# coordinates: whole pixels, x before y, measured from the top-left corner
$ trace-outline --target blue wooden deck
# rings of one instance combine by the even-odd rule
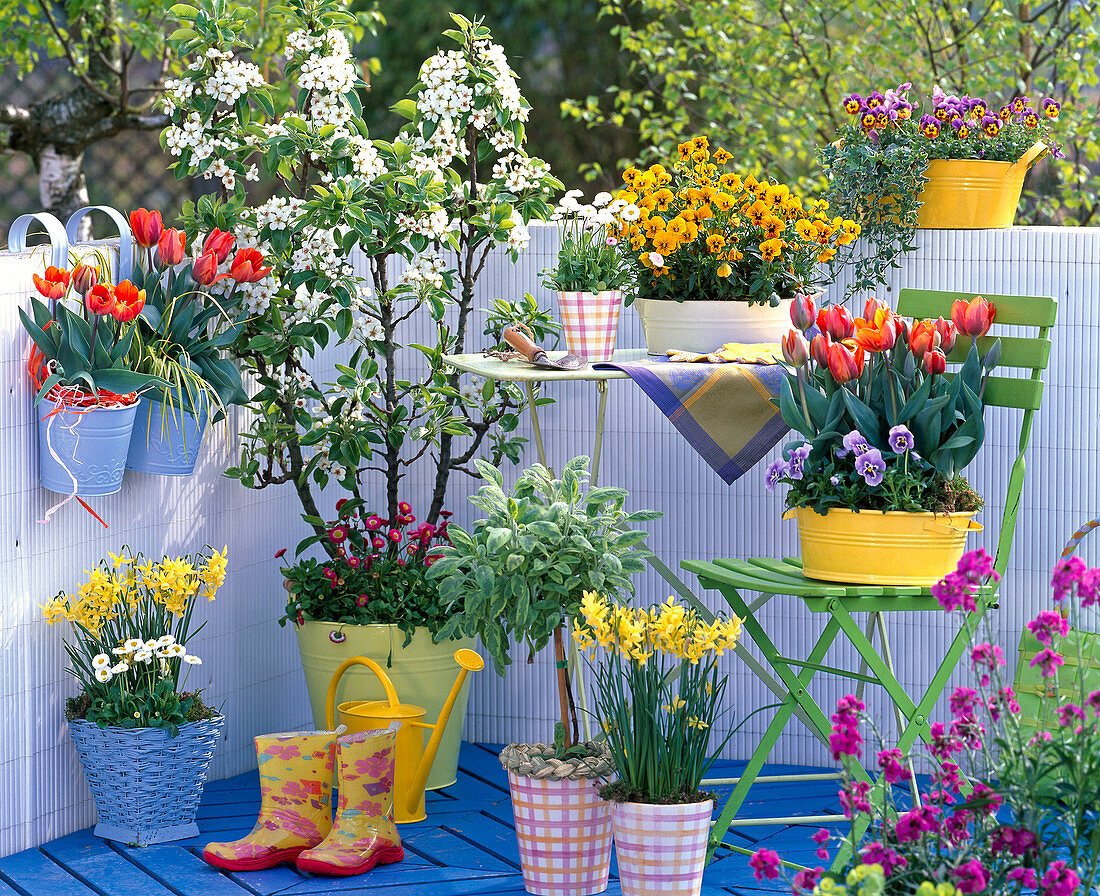
[[[251,829],[259,806],[258,778],[255,772],[207,784],[198,820],[202,834],[192,840],[137,849],[103,841],[84,830],[0,860],[0,896],[249,896],[407,893],[411,896],[468,896],[524,893],[506,779],[491,746],[463,744],[457,783],[443,791],[428,794],[427,821],[400,826],[407,858],[403,862],[349,878],[312,877],[287,866],[266,871],[234,874],[215,870],[201,859],[201,849],[208,841],[236,839]],[[743,818],[838,813],[835,781],[757,784],[742,811]],[[702,896],[790,891],[781,879],[768,886],[755,882],[746,856],[732,854],[719,858],[706,869]],[[787,860],[813,865],[813,827],[755,827],[732,829],[748,849],[767,844]],[[720,763],[711,772],[716,777],[734,776],[740,771],[739,763]],[[829,770],[770,766],[764,774]],[[613,859],[609,896],[620,894]]]

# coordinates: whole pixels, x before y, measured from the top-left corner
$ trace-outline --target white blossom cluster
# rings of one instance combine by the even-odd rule
[[[437,208],[423,215],[401,214],[397,215],[397,222],[400,227],[412,234],[426,236],[436,240],[445,239],[448,233],[457,226],[457,222],[450,221],[446,211],[441,208]]]
[[[356,69],[347,37],[343,32],[333,29],[320,35],[299,30],[289,34],[285,44],[285,51],[288,59],[298,65],[297,80],[300,87],[312,94],[309,109],[310,119],[315,126],[333,125],[337,130],[336,137],[350,134],[347,124],[353,119],[353,112],[344,95],[355,87]]]
[[[615,224],[617,214],[628,204],[618,198],[614,200],[608,192],[598,192],[590,205],[577,201],[583,195],[581,190],[574,189],[566,192],[552,214],[550,221],[560,221],[570,219],[579,221],[585,230],[595,230]]]
[[[257,282],[238,284],[237,295],[242,305],[248,313],[255,315],[263,314],[268,308],[279,289],[279,280],[270,273]]]
[[[512,227],[508,230],[507,244],[508,248],[512,250],[520,251],[525,250],[530,240],[530,233],[528,227],[522,220],[513,216],[511,220]]]
[[[262,86],[265,82],[259,68],[253,63],[235,58],[229,53],[212,49],[206,54],[214,64],[214,71],[201,86],[202,92],[220,102],[231,104],[246,93],[251,88]]]
[[[292,227],[299,216],[305,201],[294,197],[275,197],[255,208],[255,228],[260,230],[266,227],[272,230],[285,230]]]
[[[488,40],[480,40],[473,44],[474,54],[479,54],[491,69],[495,70],[493,88],[499,95],[501,105],[514,117],[522,121],[527,121],[529,111],[524,106],[515,76],[509,65],[503,47]]]
[[[316,320],[322,307],[328,299],[327,294],[311,292],[304,284],[298,287],[288,312],[285,316],[285,323],[289,327],[299,323],[307,322]]]
[[[368,183],[372,182],[385,171],[385,164],[371,141],[361,137],[352,137],[350,144],[353,151],[352,164],[355,175]]]
[[[351,264],[342,258],[342,250],[338,241],[338,233],[328,228],[308,227],[299,232],[299,240],[291,259],[291,269],[296,272],[315,271],[333,281],[341,280],[354,277],[354,270]]]
[[[543,178],[549,175],[549,165],[541,159],[527,156],[519,152],[511,152],[501,157],[494,165],[492,173],[493,179],[501,181],[505,189],[514,193],[539,188]]]
[[[443,271],[445,270],[445,264],[442,258],[434,253],[427,253],[420,256],[415,263],[409,265],[401,275],[401,282],[412,287],[418,292],[422,293],[430,289],[442,289],[444,285]]]
[[[189,79],[184,78],[180,79],[169,79],[165,81],[164,90],[160,99],[160,106],[165,113],[170,116],[174,115],[179,105],[187,103],[194,96],[195,83]]]

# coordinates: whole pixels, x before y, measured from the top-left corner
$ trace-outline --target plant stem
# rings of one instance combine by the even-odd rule
[[[566,750],[579,740],[579,734],[575,708],[572,696],[565,652],[563,631],[565,625],[561,622],[553,631],[561,721],[564,734],[563,746]]]

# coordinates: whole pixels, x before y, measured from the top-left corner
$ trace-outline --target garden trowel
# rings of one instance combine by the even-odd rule
[[[550,359],[545,351],[536,345],[533,339],[533,335],[528,327],[520,322],[504,328],[502,337],[515,351],[517,356],[538,368],[553,370],[573,371],[585,368],[588,363],[585,359],[575,354],[570,353],[556,359]]]

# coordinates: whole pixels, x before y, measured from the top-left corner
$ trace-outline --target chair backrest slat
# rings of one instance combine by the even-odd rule
[[[981,293],[996,309],[996,323],[1011,326],[1052,327],[1055,321],[1057,312],[1057,301],[1051,297],[1007,296]],[[921,318],[942,316],[950,320],[951,305],[959,298],[973,299],[978,293],[950,291],[903,289],[899,293],[898,313],[906,317]]]
[[[1001,352],[997,368],[1017,368],[1046,369],[1049,363],[1050,349],[1050,338],[1032,337],[985,336],[977,340],[979,351],[984,355],[999,337],[1001,345]],[[970,340],[963,338],[958,340],[948,358],[950,362],[961,363],[965,360],[970,349]]]

